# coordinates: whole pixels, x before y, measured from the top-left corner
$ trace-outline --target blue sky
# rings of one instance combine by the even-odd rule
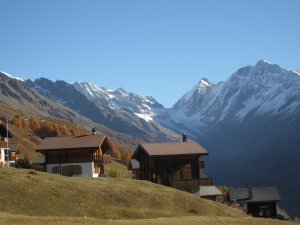
[[[150,95],[166,107],[172,107],[180,97],[191,89],[204,77],[215,83],[226,80],[235,70],[248,65],[255,65],[257,61],[264,59],[283,68],[300,69],[300,0],[253,0],[249,1],[237,0],[194,0],[181,1],[175,0],[126,0],[119,1],[83,0],[29,0],[0,0],[0,70],[6,72],[15,77],[33,80],[40,77],[44,77],[54,81],[58,79],[69,82],[76,81],[88,81],[98,86],[114,90],[120,87],[139,95]]]

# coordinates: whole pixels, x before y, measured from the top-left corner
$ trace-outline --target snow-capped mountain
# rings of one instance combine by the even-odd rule
[[[253,66],[246,66],[233,73],[226,81],[215,84],[204,78],[174,104],[172,108],[166,109],[151,96],[140,96],[133,93],[127,93],[123,87],[114,91],[85,82],[67,83],[63,81],[53,82],[44,78],[33,81],[25,81],[33,89],[41,94],[50,98],[92,120],[122,134],[128,134],[146,141],[181,141],[180,137],[183,132],[187,134],[188,138],[196,140],[209,151],[210,155],[206,160],[206,173],[215,178],[215,184],[239,187],[248,182],[253,186],[278,186],[282,199],[286,199],[282,207],[292,214],[299,215],[295,207],[300,201],[297,187],[300,183],[298,178],[300,171],[300,70],[281,69],[278,65],[262,60]],[[18,100],[15,93],[10,95],[11,89],[3,92],[3,98]],[[42,105],[47,108],[47,103]]]
[[[41,94],[46,96],[55,100],[97,123],[102,124],[115,131],[129,134],[141,139],[149,141],[157,141],[161,140],[166,141],[171,141],[180,140],[180,136],[169,129],[164,127],[159,122],[151,121],[149,124],[147,121],[151,120],[151,117],[145,117],[152,107],[163,107],[155,99],[149,96],[139,96],[132,93],[127,93],[124,88],[120,88],[115,91],[112,91],[105,88],[100,88],[90,83],[84,82],[67,83],[67,82],[59,80],[53,82],[45,78],[39,78],[34,81],[28,80],[25,82],[32,88]]]
[[[88,98],[96,103],[99,103],[99,99],[105,99],[109,107],[113,110],[118,110],[121,108],[125,108],[131,111],[138,116],[145,119],[146,121],[153,120],[147,115],[151,114],[151,108],[163,108],[163,106],[156,101],[153,97],[149,96],[140,96],[133,93],[127,93],[124,88],[119,88],[115,91],[107,89],[103,87],[100,88],[95,85],[88,82],[76,82],[72,84],[75,88],[88,97]]]
[[[213,83],[204,78],[192,89],[188,92],[174,105],[172,109],[164,110],[153,110],[156,112],[157,120],[169,127],[178,127],[182,128],[182,124],[185,124],[186,128],[185,132],[190,132],[187,130],[193,130],[192,136],[197,129],[200,133],[212,126],[230,120],[232,124],[235,123],[240,124],[248,116],[254,116],[267,115],[270,117],[281,114],[286,116],[290,115],[294,118],[300,111],[300,76],[296,71],[281,69],[278,65],[270,63],[264,60],[260,60],[255,66],[247,66],[238,70],[229,77],[225,82]]]

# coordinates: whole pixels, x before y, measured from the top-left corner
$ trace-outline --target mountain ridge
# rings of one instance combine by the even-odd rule
[[[282,199],[286,199],[282,204],[293,216],[300,213],[292,205],[299,205],[300,199],[295,194],[298,190],[293,186],[297,186],[296,174],[300,173],[300,150],[300,135],[297,135],[300,127],[300,75],[297,70],[282,69],[279,65],[270,63],[265,60],[260,60],[253,66],[245,66],[235,71],[227,80],[214,84],[204,77],[189,91],[178,100],[172,108],[165,108],[151,96],[140,96],[133,93],[127,93],[123,87],[114,91],[85,82],[75,82],[71,84],[63,81],[49,82],[49,86],[35,81],[26,81],[35,90],[48,98],[58,99],[66,106],[77,112],[122,134],[129,134],[142,140],[151,142],[180,141],[181,133],[186,133],[190,139],[196,140],[209,151],[210,155],[206,160],[207,162],[205,170],[208,175],[215,178],[217,184],[222,184],[239,187],[249,181],[253,186],[258,185],[269,185],[278,186]],[[289,185],[290,180],[295,182]],[[42,86],[44,90],[36,86]]]

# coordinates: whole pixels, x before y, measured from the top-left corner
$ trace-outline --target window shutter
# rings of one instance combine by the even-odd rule
[[[62,175],[66,175],[65,170],[65,166],[63,166],[62,169]]]

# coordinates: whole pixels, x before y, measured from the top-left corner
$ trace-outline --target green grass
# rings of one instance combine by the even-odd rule
[[[118,178],[75,178],[67,177],[29,170],[10,168],[0,168],[0,224],[119,224],[213,224],[217,223],[222,224],[262,224],[283,224],[282,221],[274,220],[262,220],[254,219],[226,205],[203,199],[198,198],[192,194],[152,183],[147,181],[142,181]]]
[[[12,225],[16,224],[29,225],[41,225],[39,224],[48,225],[80,225],[85,224],[94,225],[99,224],[104,225],[108,224],[113,225],[123,224],[132,225],[158,225],[162,224],[167,225],[216,225],[214,224],[223,225],[284,225],[293,224],[290,222],[282,221],[278,220],[254,218],[250,217],[237,218],[223,217],[213,217],[199,216],[177,217],[160,218],[148,219],[140,219],[130,220],[126,219],[120,220],[106,220],[94,218],[84,217],[51,217],[29,216],[19,215],[4,213],[0,213],[0,224]]]
[[[130,176],[128,169],[127,171],[127,166],[124,162],[118,161],[113,158],[112,157],[111,163],[105,163],[104,166],[104,171],[105,175],[109,176],[111,170],[117,170],[119,173],[120,177],[125,178],[131,178],[131,174]]]

